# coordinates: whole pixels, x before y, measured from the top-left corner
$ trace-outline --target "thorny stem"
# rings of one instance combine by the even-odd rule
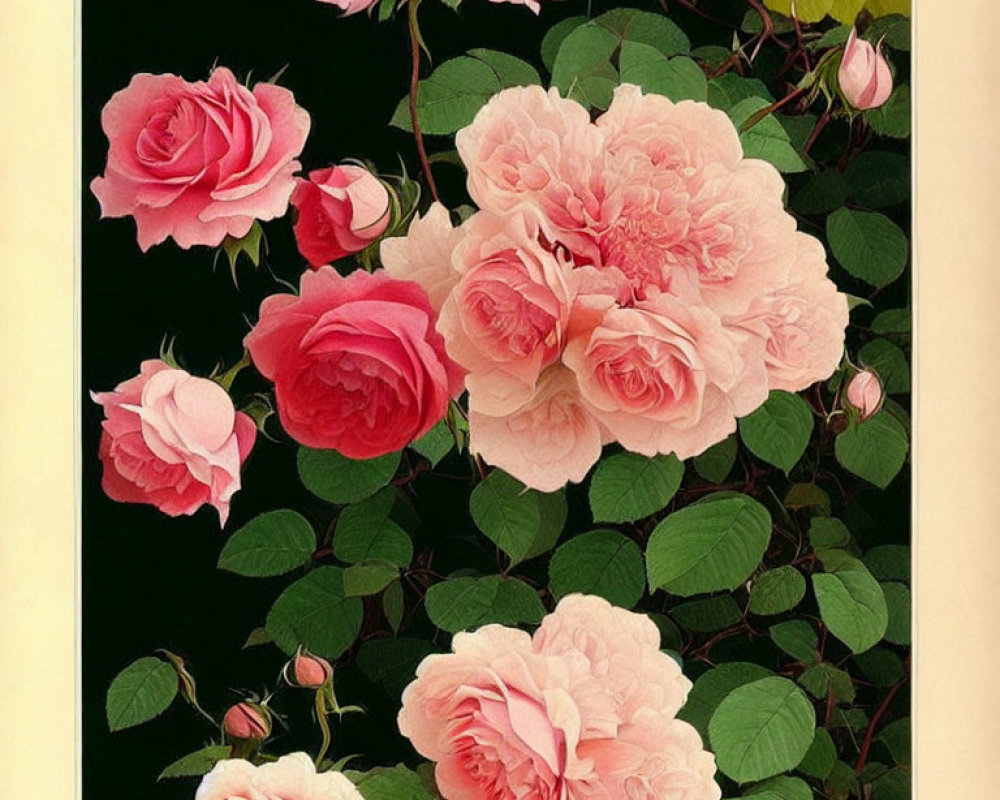
[[[420,67],[420,41],[417,14],[419,0],[408,0],[408,23],[411,52],[411,75],[409,99],[409,108],[412,127],[422,170],[434,200],[440,203],[440,200],[431,170],[418,121],[417,108],[417,96]]]

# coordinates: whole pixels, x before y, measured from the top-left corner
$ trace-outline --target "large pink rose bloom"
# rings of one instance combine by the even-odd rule
[[[309,447],[334,449],[351,458],[367,459],[398,450],[430,430],[445,414],[450,399],[461,391],[462,371],[447,357],[443,340],[434,328],[436,317],[425,292],[414,282],[397,280],[384,273],[357,271],[343,278],[329,265],[302,275],[299,295],[280,294],[267,297],[261,306],[259,322],[244,340],[258,371],[275,383],[279,417],[286,431],[298,442]]]
[[[196,793],[195,800],[245,800],[261,798],[280,798],[284,800],[362,800],[362,796],[352,782],[341,773],[331,771],[318,773],[308,754],[299,752],[284,756],[274,762],[256,766],[244,759],[228,759],[220,761],[202,780]]]
[[[309,113],[297,106],[292,93],[282,87],[259,82],[252,91],[238,83],[229,69],[215,68],[207,82],[190,83],[175,75],[135,74],[128,87],[114,94],[102,112],[102,125],[110,143],[105,174],[90,183],[105,217],[133,216],[137,224],[139,247],[144,251],[172,236],[182,249],[197,245],[218,246],[226,236],[245,237],[255,220],[268,220],[284,215],[294,186],[293,174],[301,167],[297,160],[310,128]]]
[[[435,779],[445,800],[499,800],[611,798],[615,800],[718,800],[722,794],[714,780],[715,764],[693,727],[675,717],[692,686],[672,659],[659,651],[659,631],[647,617],[617,608],[594,596],[572,595],[564,598],[533,636],[521,631],[494,624],[454,636],[451,654],[428,656],[418,668],[416,680],[405,689],[398,727],[422,755],[436,762]]]
[[[107,495],[118,502],[151,504],[170,516],[191,515],[205,503],[216,507],[222,526],[227,520],[231,498],[240,487],[240,469],[253,447],[257,431],[255,423],[245,414],[235,411],[227,392],[212,380],[192,376],[159,360],[144,361],[139,375],[117,386],[113,392],[91,393],[94,400],[104,407],[105,416],[99,454],[104,466],[102,487]]]

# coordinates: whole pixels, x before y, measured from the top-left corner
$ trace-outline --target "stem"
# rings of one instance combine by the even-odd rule
[[[908,680],[908,675],[892,687],[873,717],[867,729],[856,769],[856,774],[860,776],[862,773],[867,760],[875,729],[884,714],[899,688]]]
[[[412,127],[422,170],[434,200],[440,203],[440,200],[431,170],[418,121],[417,110],[417,96],[420,66],[420,39],[417,18],[417,11],[420,0],[408,0],[408,23],[411,52],[411,75],[409,99],[409,108]]]
[[[828,110],[822,113],[817,122],[810,136],[803,149],[804,153],[808,153],[818,137],[830,120],[830,114]]]
[[[761,17],[763,24],[763,30],[753,52],[750,57],[751,61],[755,60],[763,43],[769,38],[773,38],[774,32],[774,26],[773,21],[768,12],[758,0],[747,0],[747,2]]]
[[[321,729],[322,735],[322,742],[320,750],[315,761],[317,768],[320,766],[329,748],[331,741],[331,736],[327,714],[325,698],[326,686],[322,686],[316,693],[316,700],[315,707],[318,723]]]

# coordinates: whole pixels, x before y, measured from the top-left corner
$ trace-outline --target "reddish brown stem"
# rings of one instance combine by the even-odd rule
[[[811,148],[822,131],[824,130],[830,119],[830,115],[829,111],[824,111],[819,118],[810,136],[803,149],[804,153],[808,153]]]
[[[761,47],[766,40],[773,37],[774,31],[774,24],[768,12],[758,0],[747,0],[748,4],[760,15],[764,27],[759,39],[750,58],[752,62],[755,59]]]
[[[866,763],[875,731],[880,721],[898,690],[908,679],[908,675],[892,687],[873,717],[868,726],[856,768],[856,774],[860,776]]]
[[[417,22],[417,8],[420,0],[408,0],[408,9],[409,33],[411,52],[411,75],[409,99],[409,108],[412,128],[423,173],[434,200],[439,202],[440,200],[431,170],[418,121],[417,108],[417,96],[420,66],[420,45]]]

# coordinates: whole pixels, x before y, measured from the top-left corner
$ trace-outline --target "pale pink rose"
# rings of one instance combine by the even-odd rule
[[[588,335],[577,336],[567,344],[562,361],[576,374],[582,397],[593,414],[625,448],[648,456],[672,452],[682,459],[697,455],[735,430],[736,405],[755,407],[766,399],[767,391],[762,372],[758,381],[744,385],[740,383],[744,368],[734,340],[725,332],[717,316],[703,307],[688,305],[669,295],[660,294],[631,308],[611,309]],[[732,399],[730,393],[736,386],[753,397]]]
[[[314,269],[366,248],[386,230],[390,221],[390,197],[386,186],[373,174],[361,166],[348,164],[311,171],[308,180],[298,179],[290,201],[297,211],[297,218],[293,228],[298,249]]]
[[[540,11],[540,5],[538,0],[491,0],[491,2],[498,3],[509,3],[525,5],[526,6],[537,15]]]
[[[379,0],[318,0],[323,3],[334,5],[341,9],[344,13],[342,16],[346,17],[362,11],[368,10],[378,4]]]
[[[591,122],[587,111],[576,102],[562,98],[554,87],[547,92],[538,86],[508,88],[495,95],[477,114],[473,123],[456,133],[456,146],[467,169],[469,193],[481,209],[500,215],[521,208],[533,213],[565,237],[572,238],[575,232],[586,240],[590,235],[588,231],[614,212],[605,205],[608,194],[608,181],[616,178],[604,168],[604,136]]]
[[[842,92],[850,104],[861,111],[882,106],[891,94],[893,86],[892,74],[887,61],[880,51],[867,41],[858,37],[856,29],[852,28],[847,41],[841,63],[838,70],[838,83]]]
[[[386,273],[397,279],[417,282],[425,291],[435,311],[440,311],[449,293],[460,277],[452,262],[452,255],[463,234],[461,228],[453,228],[448,211],[441,203],[434,202],[423,218],[418,217],[413,220],[405,237],[394,237],[383,240],[380,244],[380,258]]]
[[[226,236],[245,237],[255,220],[269,220],[285,214],[294,185],[293,174],[301,167],[296,159],[302,149],[310,127],[309,113],[297,106],[289,90],[267,83],[257,83],[252,92],[238,83],[229,69],[215,68],[207,82],[190,83],[175,75],[135,74],[128,87],[114,94],[102,112],[102,125],[110,143],[105,175],[94,179],[90,187],[100,202],[103,217],[133,216],[137,225],[139,246],[144,251],[172,236],[182,249],[197,245],[218,246]]]
[[[584,406],[580,397],[575,376],[562,365],[554,364],[540,375],[534,395],[520,408],[503,416],[492,416],[469,410],[470,449],[482,455],[487,462],[503,469],[531,488],[545,492],[556,491],[569,481],[581,483],[601,454],[603,439],[601,426]]]
[[[112,392],[92,393],[92,398],[104,408],[105,416],[99,454],[104,466],[102,488],[111,499],[121,502],[151,504],[170,516],[190,515],[206,503],[217,508],[222,526],[227,520],[231,498],[240,488],[240,468],[252,449],[258,428],[248,415],[235,411],[228,393],[212,380],[192,376],[157,359],[143,362],[140,375],[122,383]]]
[[[753,300],[746,313],[726,320],[727,327],[746,331],[761,343],[761,353],[767,371],[769,388],[793,392],[801,391],[816,382],[828,378],[836,369],[843,355],[844,335],[849,315],[846,296],[838,292],[834,284],[828,279],[824,248],[817,239],[799,232],[789,244],[794,259],[786,280],[780,285],[763,292]]]
[[[872,369],[864,369],[853,376],[848,383],[846,391],[846,398],[848,403],[856,412],[860,421],[864,421],[870,418],[880,411],[884,402],[884,390],[877,374]]]
[[[534,635],[497,625],[488,625],[472,633],[458,633],[452,640],[453,653],[428,656],[417,669],[417,679],[405,689],[398,727],[422,755],[436,762],[435,778],[444,800],[527,800],[531,798],[646,800],[669,797],[679,800],[718,800],[722,793],[714,781],[715,763],[692,726],[675,718],[691,687],[674,660],[659,651],[659,631],[646,616],[615,608],[601,598],[573,595],[563,599]]]
[[[202,780],[195,795],[195,800],[248,800],[252,798],[280,798],[284,800],[363,800],[361,794],[350,780],[341,773],[330,771],[317,773],[311,758],[305,753],[300,752],[280,757],[277,761],[256,766],[248,761],[240,759],[228,759],[220,761]]]

